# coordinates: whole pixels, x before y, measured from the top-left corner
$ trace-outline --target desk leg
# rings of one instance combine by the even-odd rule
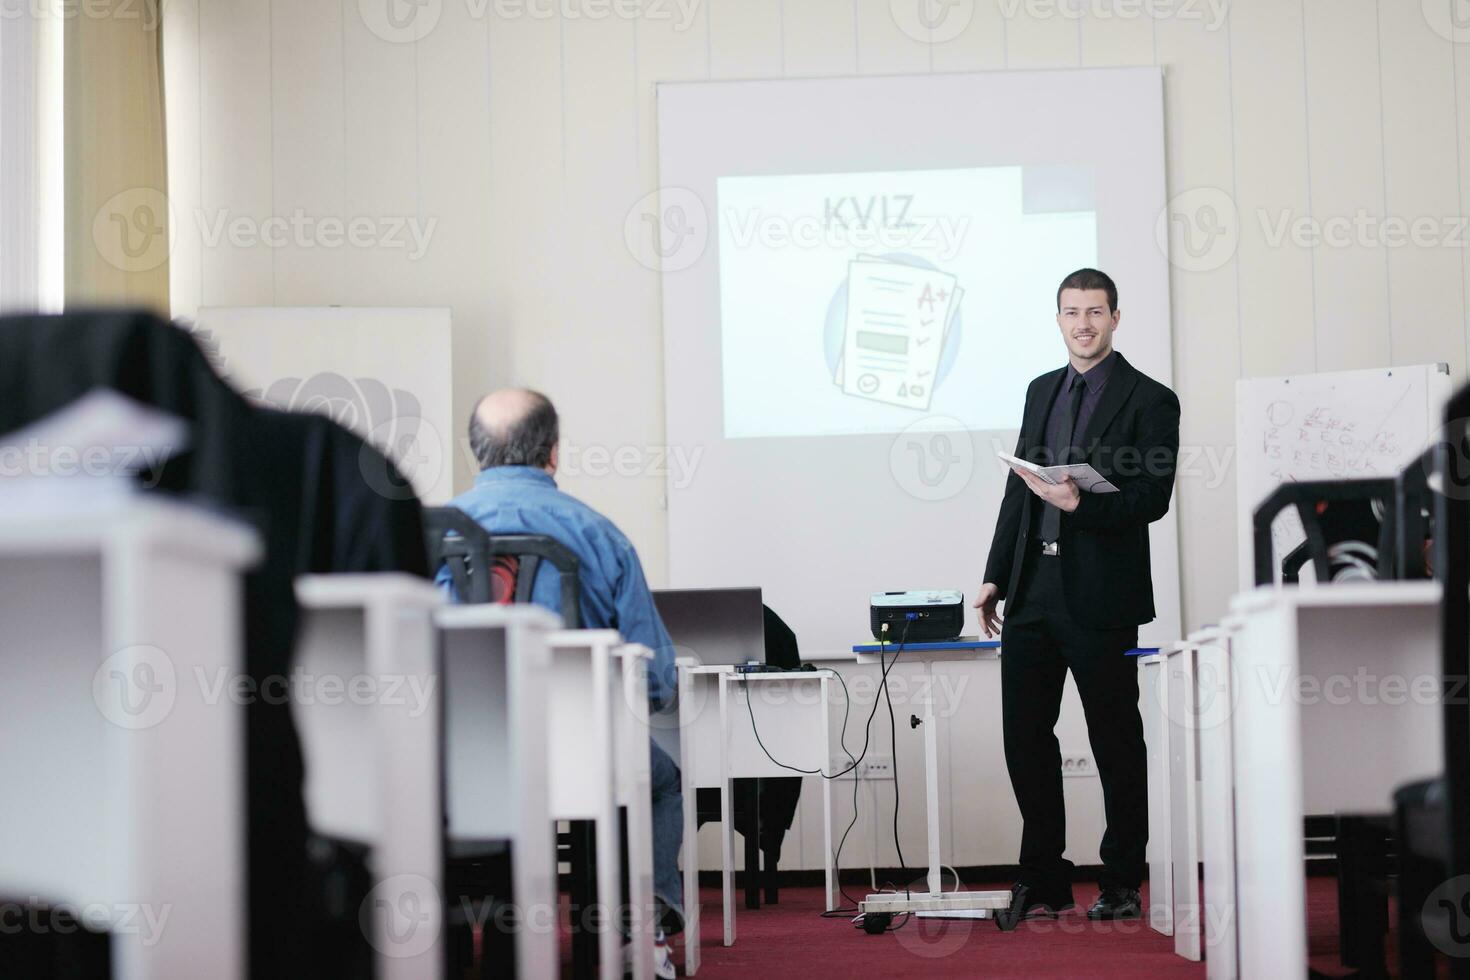
[[[1296,661],[1297,633],[1295,617],[1282,615],[1246,622],[1231,647],[1241,684],[1235,712],[1233,773],[1236,796],[1237,939],[1240,977],[1304,976],[1307,960],[1301,705],[1293,697],[1272,698],[1270,686],[1261,678],[1282,677],[1280,666],[1286,662],[1285,681],[1294,682],[1303,675]]]
[[[1206,645],[1199,650],[1197,669],[1200,726],[1199,739],[1202,831],[1201,849],[1204,872],[1204,903],[1201,922],[1204,933],[1207,980],[1229,980],[1237,975],[1235,936],[1234,795],[1230,783],[1231,757],[1231,679],[1225,650],[1222,646]]]
[[[760,908],[761,865],[760,840],[760,779],[753,778],[745,781],[747,785],[742,795],[742,805],[747,814],[747,829],[744,835],[745,869],[745,904],[748,909],[756,910]],[[745,696],[750,697],[747,689]]]
[[[832,780],[822,777],[823,803],[823,831],[826,911],[832,911],[837,907],[836,898],[836,878],[833,853],[832,814]]]
[[[722,908],[723,912],[723,945],[731,946],[735,940],[734,876],[733,868],[734,836],[733,815],[733,781],[730,777],[729,743],[730,739],[729,697],[730,685],[726,676],[722,674],[719,679],[719,698],[721,745],[720,751],[721,797]]]
[[[823,831],[826,910],[830,912],[837,907],[836,873],[833,854],[832,801],[832,780],[824,776],[820,777],[823,791]],[[824,674],[820,681],[822,731],[824,735],[824,750],[821,768],[824,775],[829,771],[832,757],[830,743],[830,708],[829,701],[830,689],[829,676]]]
[[[599,975],[605,980],[619,980],[623,975],[621,940],[619,929],[620,909],[622,890],[618,811],[609,780],[609,792],[602,812],[595,825],[596,867],[597,871],[596,894],[599,907],[596,915],[587,921],[597,923],[598,935]]]
[[[696,976],[700,965],[700,898],[698,880],[699,863],[697,841],[696,788],[693,777],[695,771],[694,746],[689,730],[691,720],[682,716],[686,706],[693,704],[693,685],[691,675],[682,668],[679,672],[681,789],[683,810],[683,861],[685,925],[683,934],[684,948],[684,969],[687,976]]]
[[[1140,686],[1144,735],[1147,749],[1149,844],[1149,907],[1148,920],[1151,928],[1166,936],[1173,936],[1172,829],[1170,824],[1169,725],[1165,710],[1167,691],[1167,672],[1160,656],[1154,655],[1140,664]]]
[[[927,834],[928,840],[928,884],[930,895],[942,895],[942,863],[940,845],[940,807],[939,802],[937,729],[933,709],[934,673],[932,661],[925,661],[925,687],[923,695],[923,718],[925,757]]]
[[[1170,655],[1165,667],[1169,672],[1170,724],[1174,726],[1171,735],[1171,855],[1173,863],[1172,890],[1174,949],[1177,955],[1197,962],[1201,957],[1201,921],[1199,899],[1198,791],[1196,757],[1199,719],[1196,664],[1197,650],[1192,648]]]
[[[631,908],[630,922],[631,940],[634,946],[634,980],[653,980],[653,938],[655,903],[652,887],[651,819],[648,780],[641,780],[635,793],[642,793],[642,800],[635,799],[628,804],[626,815],[629,886],[628,895]]]

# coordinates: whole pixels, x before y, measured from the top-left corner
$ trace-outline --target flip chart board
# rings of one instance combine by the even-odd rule
[[[1259,503],[1282,482],[1391,477],[1423,452],[1440,426],[1440,414],[1451,390],[1447,366],[1433,364],[1282,377],[1239,379],[1236,388],[1238,547],[1240,588],[1252,586],[1252,516]],[[1273,524],[1274,566],[1279,569],[1280,559],[1305,538],[1295,512],[1283,512]]]

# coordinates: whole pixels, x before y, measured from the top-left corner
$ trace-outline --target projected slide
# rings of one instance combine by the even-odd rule
[[[984,430],[1015,428],[1030,378],[1066,362],[1054,317],[1055,286],[1066,273],[1098,261],[1093,172],[1079,166],[1018,166],[899,172],[721,177],[716,182],[718,226],[724,433],[729,438],[898,432],[931,418],[937,426]]]

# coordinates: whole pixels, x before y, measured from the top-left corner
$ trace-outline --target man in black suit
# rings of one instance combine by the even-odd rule
[[[1139,711],[1136,665],[1125,653],[1137,645],[1137,627],[1154,619],[1148,525],[1168,513],[1178,446],[1179,401],[1172,391],[1132,367],[1111,345],[1120,317],[1115,283],[1099,270],[1083,269],[1069,275],[1059,286],[1057,322],[1069,355],[1069,365],[1036,378],[1028,388],[1016,456],[1044,465],[1086,461],[1119,489],[1115,494],[1083,493],[1070,479],[1054,486],[1025,471],[1009,475],[976,607],[986,636],[1001,632],[1004,747],[1008,770],[1024,823],[1019,879],[1000,925],[1010,929],[1023,917],[1054,914],[1072,906],[1071,865],[1063,856],[1066,842],[1060,751],[1055,732],[1067,670],[1072,672],[1082,703],[1104,794],[1106,829],[1099,851],[1104,864],[1101,895],[1088,911],[1089,919],[1138,917],[1147,832],[1146,754]],[[1004,623],[996,612],[1000,600],[1007,602]]]

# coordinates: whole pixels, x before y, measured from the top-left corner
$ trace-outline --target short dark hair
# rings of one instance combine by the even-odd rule
[[[1058,313],[1061,309],[1060,300],[1062,291],[1066,289],[1093,290],[1101,289],[1106,292],[1110,313],[1116,311],[1118,295],[1115,283],[1107,274],[1097,269],[1085,268],[1073,272],[1063,279],[1057,291],[1057,303]]]
[[[551,401],[541,393],[527,390],[530,407],[523,415],[498,428],[486,427],[480,419],[477,405],[469,420],[468,433],[472,451],[482,470],[500,466],[525,466],[544,469],[550,463],[552,451],[559,440],[559,418]]]

